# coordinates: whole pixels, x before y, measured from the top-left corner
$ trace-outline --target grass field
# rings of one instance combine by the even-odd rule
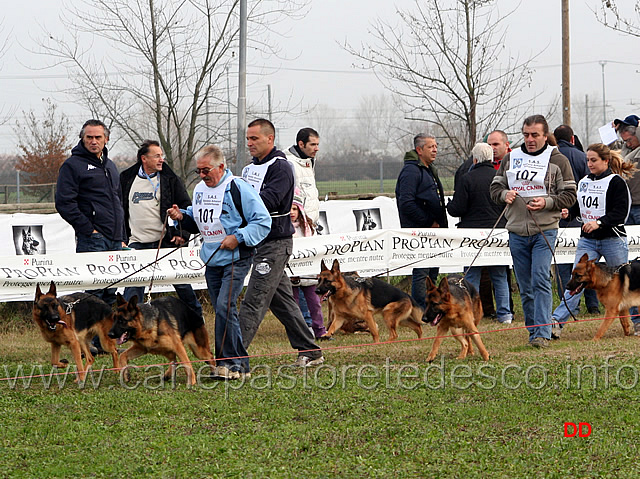
[[[619,323],[614,324],[600,343],[590,341],[600,321],[570,324],[562,338],[543,351],[528,348],[521,315],[506,331],[488,319],[481,323],[484,342],[492,357],[487,364],[477,356],[457,361],[458,342],[445,338],[439,355],[432,365],[424,363],[433,339],[417,341],[411,331],[401,328],[400,342],[370,345],[370,335],[341,335],[327,345],[325,366],[304,371],[279,367],[295,360],[280,324],[268,315],[251,347],[253,375],[250,380],[227,383],[201,379],[195,388],[186,388],[184,371],[178,372],[175,382],[161,380],[163,366],[149,366],[132,372],[132,382],[124,384],[114,371],[98,372],[81,387],[69,376],[51,376],[49,349],[37,331],[20,318],[3,322],[0,338],[2,357],[0,391],[3,431],[0,443],[0,477],[151,477],[155,478],[262,477],[630,477],[640,471],[638,443],[639,337],[623,337]],[[587,437],[564,438],[564,422],[590,423],[591,434]],[[164,362],[164,357],[144,356],[135,363],[141,366]],[[41,369],[46,377],[5,380],[20,375],[37,374]],[[96,367],[111,368],[110,358],[99,356]],[[425,325],[425,336],[432,337],[434,329]],[[207,316],[210,333],[214,322],[210,312]],[[381,325],[381,337],[386,338],[387,332]]]

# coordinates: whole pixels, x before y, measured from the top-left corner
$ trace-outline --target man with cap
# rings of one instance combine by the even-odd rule
[[[638,127],[640,117],[633,115],[629,115],[624,120],[616,119],[614,121],[615,128],[624,143],[621,153],[625,161],[634,162],[638,168],[638,162],[640,159],[640,143]],[[632,197],[632,205],[627,224],[635,225],[640,224],[640,175],[635,175],[627,181]]]

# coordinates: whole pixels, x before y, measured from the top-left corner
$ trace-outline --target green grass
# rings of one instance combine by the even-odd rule
[[[254,374],[250,381],[225,383],[203,379],[196,388],[186,388],[184,371],[178,372],[175,382],[160,380],[162,367],[133,371],[131,384],[123,384],[115,372],[105,371],[101,381],[81,387],[69,378],[53,379],[47,389],[41,377],[30,380],[0,381],[0,408],[4,431],[0,440],[0,477],[348,477],[628,477],[639,472],[637,437],[640,430],[636,409],[639,387],[638,337],[622,337],[620,323],[614,324],[600,343],[590,341],[600,322],[594,321],[568,325],[565,335],[545,351],[529,349],[521,316],[506,332],[487,319],[481,325],[483,340],[493,359],[486,364],[477,355],[457,361],[458,343],[450,338],[445,339],[434,364],[424,363],[433,339],[416,341],[412,332],[402,327],[399,343],[372,345],[368,334],[337,335],[337,340],[327,344],[325,366],[301,372],[278,367],[294,360],[282,327],[271,315],[266,318],[252,346]],[[48,373],[49,348],[32,327],[16,319],[0,333],[0,378],[14,377],[20,366],[25,374],[40,366]],[[563,438],[564,422],[590,422],[593,433],[587,438]],[[144,365],[165,362],[160,356],[143,356],[135,364]],[[110,358],[99,356],[96,367],[111,368]],[[425,325],[425,336],[431,337],[435,330]],[[213,317],[207,313],[208,327],[212,333]],[[381,324],[381,336],[386,339],[387,331]],[[66,348],[62,356],[71,359]]]
[[[374,180],[352,180],[330,181],[317,181],[317,187],[319,192],[319,196],[322,200],[327,193],[334,193],[339,195],[354,194],[376,194],[381,193],[380,188],[380,179]],[[395,193],[396,178],[383,180],[383,193]],[[453,176],[441,177],[444,191],[453,191]]]

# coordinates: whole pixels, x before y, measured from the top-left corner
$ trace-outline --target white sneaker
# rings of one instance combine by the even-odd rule
[[[502,324],[512,324],[512,320],[511,318],[507,318],[505,319],[498,319],[498,322]]]
[[[560,337],[562,333],[562,329],[560,325],[557,321],[553,320],[552,319],[553,322],[551,330],[551,339],[552,339],[556,340],[561,338]]]
[[[320,356],[319,358],[313,359],[307,356],[300,355],[297,359],[291,366],[294,367],[301,367],[303,368],[316,366],[321,365],[324,361],[324,357]]]
[[[235,380],[240,379],[240,373],[237,371],[232,371],[225,366],[216,366],[215,371],[212,376],[216,379]]]

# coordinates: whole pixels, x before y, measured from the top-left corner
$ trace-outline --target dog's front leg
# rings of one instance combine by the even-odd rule
[[[465,359],[468,353],[472,354],[472,348],[471,343],[465,334],[463,328],[454,328],[450,330],[454,337],[461,345],[461,350],[459,355],[456,359]]]
[[[597,341],[601,339],[614,320],[616,316],[621,316],[623,313],[617,309],[610,309],[605,307],[605,319],[603,320],[601,325],[594,336],[593,341]]]
[[[56,343],[51,343],[51,364],[56,367],[63,368],[67,366],[68,365],[60,361],[60,357],[61,345]]]
[[[82,359],[81,352],[81,348],[79,343],[76,339],[75,341],[71,341],[69,346],[77,366],[79,379],[80,381],[84,381],[86,375]]]
[[[432,362],[435,358],[438,352],[440,345],[449,329],[441,324],[438,324],[436,332],[436,337],[433,344],[431,351],[427,358],[427,362]]]

